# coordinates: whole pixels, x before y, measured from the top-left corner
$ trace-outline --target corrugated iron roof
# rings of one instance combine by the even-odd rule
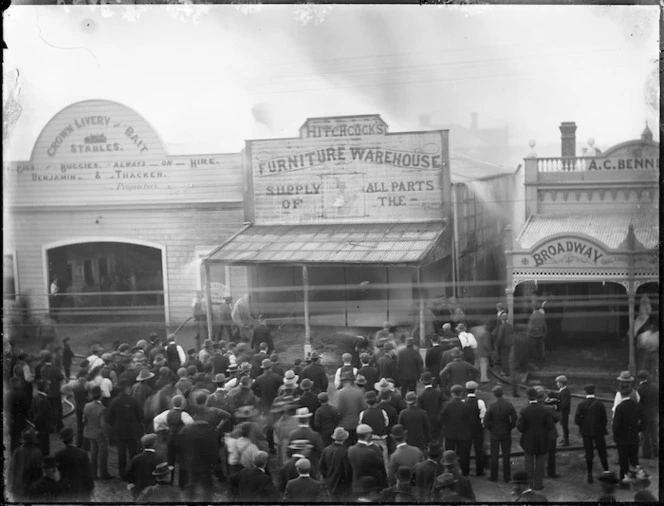
[[[445,228],[445,222],[438,221],[420,223],[354,224],[292,225],[252,226],[237,235],[207,259],[214,262],[251,264],[264,263],[338,263],[381,264],[402,263],[417,264],[422,261],[427,254],[441,237]]]
[[[629,225],[633,224],[636,238],[647,250],[657,247],[659,240],[659,216],[657,212],[638,212],[634,213],[573,214],[565,215],[536,215],[530,217],[517,238],[517,242],[524,248],[530,248],[545,238],[555,234],[568,233],[579,233],[587,235],[596,239],[611,249],[617,249],[626,239]]]

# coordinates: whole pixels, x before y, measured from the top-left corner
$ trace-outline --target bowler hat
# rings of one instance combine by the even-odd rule
[[[347,431],[342,427],[336,427],[332,435],[332,439],[336,441],[343,441],[347,440],[349,436],[349,432]]]
[[[277,363],[278,361],[278,355],[277,353],[273,353],[268,357],[273,363]]]
[[[454,485],[458,481],[453,474],[449,473],[443,473],[435,478],[433,487],[438,489],[448,487]]]
[[[621,371],[621,372],[618,378],[615,378],[619,381],[624,382],[629,382],[634,381],[634,379],[629,372],[630,371]]]
[[[225,383],[226,379],[226,377],[223,373],[219,373],[215,375],[213,382],[216,384],[221,384]]]
[[[387,341],[384,346],[384,349],[387,350],[393,350],[395,347],[394,343],[390,341]]]
[[[446,465],[451,465],[459,461],[457,454],[454,450],[448,450],[444,452],[443,453],[443,464]]]
[[[300,388],[303,390],[310,390],[313,386],[313,382],[308,378],[304,378],[300,384]]]
[[[651,377],[650,373],[646,370],[639,370],[636,376],[639,380],[649,380]]]
[[[593,384],[588,384],[584,386],[584,391],[585,391],[587,395],[592,395],[594,394],[596,390],[596,386]]]
[[[417,397],[414,391],[408,391],[404,399],[407,404],[413,404],[417,401]]]
[[[366,385],[367,382],[365,376],[358,374],[356,378],[355,377],[355,382],[356,384],[361,386]]]
[[[423,373],[421,377],[421,380],[423,384],[428,385],[432,383],[433,379],[431,372],[427,371]]]
[[[492,392],[496,395],[502,395],[503,393],[503,387],[500,385],[496,385],[492,388]]]
[[[525,471],[518,471],[513,474],[512,479],[512,483],[519,484],[526,484],[530,483],[530,479],[528,473]]]
[[[241,373],[245,373],[250,371],[251,369],[252,368],[250,363],[248,362],[243,362],[240,364],[239,371]]]
[[[606,484],[616,485],[620,482],[615,472],[613,471],[603,471],[598,478],[599,481]]]
[[[404,438],[407,432],[401,424],[397,424],[392,427],[391,433],[392,437],[396,439],[400,439]]]
[[[267,369],[271,368],[273,364],[271,360],[268,358],[267,358],[262,361],[261,366],[262,369]]]
[[[169,474],[174,468],[174,466],[169,466],[167,462],[163,462],[157,465],[152,473],[152,475],[157,476],[164,476]]]

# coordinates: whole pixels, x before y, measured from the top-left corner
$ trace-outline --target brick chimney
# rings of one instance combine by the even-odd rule
[[[561,157],[576,157],[576,137],[575,133],[577,128],[575,122],[562,122],[560,126],[561,136]]]
[[[476,112],[472,112],[471,115],[471,129],[472,131],[476,131],[478,128],[478,113]]]

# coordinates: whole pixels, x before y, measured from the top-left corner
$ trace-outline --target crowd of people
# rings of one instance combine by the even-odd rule
[[[230,499],[245,502],[306,502],[327,501],[459,503],[476,500],[469,474],[512,484],[514,502],[544,501],[545,477],[556,479],[556,446],[569,444],[571,397],[565,376],[556,377],[556,389],[547,392],[541,385],[526,389],[528,404],[518,411],[499,385],[493,386],[491,403],[477,397],[482,384],[489,382],[483,358],[493,355],[514,379],[515,341],[505,330],[507,319],[498,307],[495,327],[471,334],[464,323],[442,325],[439,333],[429,334],[423,359],[414,337],[396,338],[388,322],[373,338],[359,338],[353,352],[342,355],[342,364],[329,376],[316,350],[289,368],[281,365],[269,332],[256,332],[251,343],[204,340],[201,350],[184,350],[173,334],[163,341],[155,334],[133,345],[118,343],[109,351],[96,344],[88,357],[80,362],[76,377],[46,349],[37,363],[31,365],[23,353],[12,358],[6,421],[11,438],[7,490],[15,500],[86,502],[93,499],[96,480],[123,479],[135,502],[211,501],[215,490],[222,486]],[[658,457],[658,390],[647,371],[638,372],[639,386],[633,388],[634,377],[623,371],[611,417],[590,384],[573,417],[584,442],[588,484],[594,483],[593,459],[596,450],[603,471],[597,479],[603,485],[602,501],[609,501],[616,486],[635,489],[641,501],[656,499],[648,489],[650,476],[639,466],[640,436],[643,432],[643,458]],[[609,469],[605,437],[610,426],[618,450],[619,474]],[[525,468],[513,470],[511,458],[513,429],[520,433],[520,446],[525,455]],[[73,428],[63,426],[61,395],[72,397],[76,421]],[[117,449],[117,469],[109,469],[109,444]],[[51,448],[50,434],[58,433],[62,447]],[[516,379],[512,384],[512,396],[518,396]],[[558,425],[562,427],[562,439],[558,442]]]

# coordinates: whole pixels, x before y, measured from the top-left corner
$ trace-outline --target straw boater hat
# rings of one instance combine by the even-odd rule
[[[310,418],[312,415],[307,407],[297,408],[295,415],[296,418]]]
[[[295,398],[290,395],[289,396],[285,396],[281,399],[275,401],[270,411],[272,413],[280,413],[292,409],[295,405]]]
[[[147,369],[142,369],[139,374],[136,381],[144,381],[149,379],[155,376],[154,373],[151,372]]]
[[[238,371],[238,365],[236,364],[230,364],[228,367],[227,372],[230,374]]]
[[[312,449],[313,445],[306,439],[294,439],[296,440],[292,440],[288,446],[289,449],[298,450],[303,450]]]
[[[247,405],[248,406],[243,406],[239,408],[235,411],[235,419],[247,419],[255,417],[259,414],[259,410],[253,406]]]

